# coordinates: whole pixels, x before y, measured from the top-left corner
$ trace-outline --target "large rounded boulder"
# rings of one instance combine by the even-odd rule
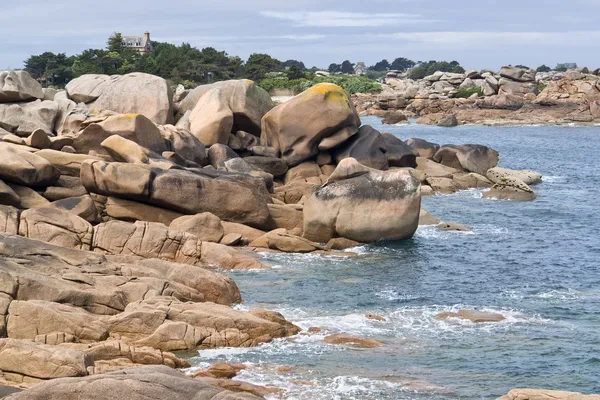
[[[347,93],[339,86],[328,83],[322,83],[314,86],[286,102],[275,107],[263,117],[262,124],[261,144],[279,149],[283,158],[290,166],[294,166],[314,157],[321,151],[328,151],[338,146],[357,133],[361,124],[360,119]]]
[[[331,238],[342,237],[360,242],[371,242],[379,240],[397,240],[411,238],[418,226],[421,200],[420,183],[408,170],[398,170],[386,172],[368,168],[352,158],[346,158],[341,162],[325,184],[314,188],[305,201],[304,210],[304,237],[315,242],[328,242]]]
[[[83,75],[69,82],[66,87],[68,97],[77,103],[84,102],[90,109],[109,110],[125,114],[129,113],[142,114],[156,124],[165,124],[172,123],[174,119],[171,89],[165,79],[153,75],[137,72],[124,75],[97,75],[91,74]]]
[[[25,71],[0,71],[0,103],[25,101],[35,99],[44,99],[44,94],[41,85],[31,77],[29,73]]]
[[[183,115],[190,110],[190,120],[192,133],[207,145],[218,143],[227,144],[228,134],[241,130],[260,137],[261,129],[261,119],[274,105],[268,93],[250,80],[229,80],[200,86],[191,91],[178,105],[178,112]],[[230,132],[223,132],[227,128]]]

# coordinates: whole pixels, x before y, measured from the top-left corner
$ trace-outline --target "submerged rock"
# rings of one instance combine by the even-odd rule
[[[534,200],[536,196],[532,189],[519,178],[512,176],[502,176],[494,186],[488,191],[483,194],[483,198],[489,198],[503,200],[528,201]]]
[[[338,334],[334,334],[324,337],[323,341],[328,344],[343,345],[356,348],[373,348],[382,346],[384,345],[380,342],[372,339],[356,337],[347,334],[342,333]]]
[[[437,229],[443,231],[455,231],[466,232],[470,232],[471,230],[470,228],[464,225],[460,224],[456,222],[446,222],[436,226]]]
[[[420,209],[419,220],[419,225],[437,225],[441,222],[440,219],[434,216],[424,209]]]
[[[600,394],[584,394],[577,392],[572,392],[541,389],[513,389],[506,395],[500,397],[496,400],[600,400]]]
[[[444,312],[436,315],[434,319],[441,320],[451,318],[456,318],[469,320],[475,323],[492,322],[499,322],[505,320],[506,318],[504,315],[496,313],[479,311],[473,310],[460,310],[457,312]]]

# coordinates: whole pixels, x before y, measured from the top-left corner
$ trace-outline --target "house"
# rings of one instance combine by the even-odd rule
[[[142,35],[122,35],[123,40],[123,44],[127,47],[129,47],[139,51],[140,54],[145,54],[149,53],[153,51],[153,49],[150,38],[150,32],[146,32]]]
[[[357,62],[356,66],[354,68],[354,74],[357,75],[363,75],[367,72],[367,68],[364,62]]]

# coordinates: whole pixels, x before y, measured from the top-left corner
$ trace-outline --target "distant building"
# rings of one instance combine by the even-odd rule
[[[142,35],[122,35],[123,40],[123,44],[127,47],[132,48],[136,50],[141,54],[145,54],[149,53],[153,51],[153,49],[150,38],[150,32],[146,32]]]
[[[354,74],[357,75],[363,75],[367,72],[367,68],[364,62],[357,62],[356,66],[354,68]]]
[[[576,63],[563,63],[561,64],[557,64],[556,68],[554,69],[559,70],[566,70],[577,69],[578,67]]]

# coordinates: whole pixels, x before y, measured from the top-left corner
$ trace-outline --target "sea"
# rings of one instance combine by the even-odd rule
[[[319,327],[324,331],[314,334],[302,334],[252,348],[229,348],[200,351],[189,359],[195,371],[220,360],[248,365],[235,379],[284,389],[281,395],[271,398],[304,399],[496,399],[514,388],[542,388],[600,394],[600,126],[519,126],[507,127],[463,126],[448,128],[412,124],[388,126],[375,117],[364,117],[362,122],[405,139],[416,137],[441,144],[483,144],[500,152],[499,166],[514,169],[531,169],[543,174],[543,182],[532,187],[538,196],[533,202],[522,202],[482,199],[482,190],[465,190],[454,194],[423,197],[422,207],[445,222],[454,220],[471,228],[471,232],[444,232],[432,226],[421,226],[412,239],[398,242],[382,242],[350,249],[356,256],[340,257],[294,254],[262,254],[262,261],[272,269],[228,272],[240,287],[244,301],[237,309],[266,308],[280,313],[301,328]],[[476,323],[455,318],[436,320],[437,313],[469,309],[501,313],[507,318],[499,323]],[[344,333],[381,342],[382,347],[362,349],[325,344],[322,339],[330,333]],[[367,319],[366,313],[385,317],[385,321]],[[290,367],[288,372],[281,372],[280,366]]]

